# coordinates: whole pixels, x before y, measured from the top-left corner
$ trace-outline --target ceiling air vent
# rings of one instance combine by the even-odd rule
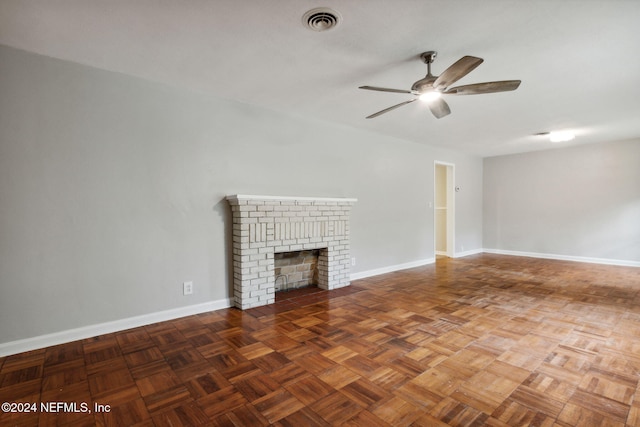
[[[319,32],[329,30],[338,26],[342,19],[341,15],[336,11],[332,9],[322,7],[324,8],[317,8],[310,10],[304,14],[302,20],[304,25],[311,30]]]

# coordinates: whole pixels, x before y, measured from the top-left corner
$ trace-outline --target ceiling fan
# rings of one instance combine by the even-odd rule
[[[420,58],[427,66],[427,75],[413,84],[410,90],[394,89],[371,86],[361,86],[360,89],[386,92],[403,93],[414,95],[414,98],[392,106],[370,115],[367,119],[374,118],[402,106],[413,102],[419,99],[425,101],[435,117],[439,119],[450,114],[450,109],[448,105],[440,96],[444,95],[467,95],[511,91],[517,89],[521,82],[520,80],[511,80],[479,83],[459,86],[450,88],[449,86],[468,74],[482,63],[483,59],[471,56],[464,56],[448,68],[438,76],[432,76],[431,71],[431,65],[438,53],[434,51],[421,53]]]

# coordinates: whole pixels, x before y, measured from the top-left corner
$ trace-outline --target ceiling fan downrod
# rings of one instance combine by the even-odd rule
[[[426,76],[428,77],[431,76],[431,65],[434,61],[437,55],[437,51],[428,51],[421,54],[420,57],[423,63],[425,63],[427,66],[428,71]]]

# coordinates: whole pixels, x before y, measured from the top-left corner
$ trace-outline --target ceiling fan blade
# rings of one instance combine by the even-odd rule
[[[466,75],[482,63],[484,59],[471,56],[464,56],[444,71],[433,83],[434,88],[439,89],[444,89],[457,81]]]
[[[387,88],[378,87],[370,86],[362,86],[358,88],[361,89],[370,90],[387,92],[400,93],[404,93],[411,94],[412,92],[408,90],[404,90]]]
[[[454,87],[444,92],[445,94],[461,95],[484,94],[497,92],[512,91],[518,88],[521,82],[520,80],[509,80],[507,81],[502,81],[479,83]]]
[[[450,114],[451,112],[449,107],[447,103],[441,98],[428,102],[429,108],[435,117],[439,119]]]
[[[366,117],[368,119],[374,118],[385,113],[402,106],[410,103],[416,101],[417,98],[415,98],[398,104],[377,112],[371,115]]]

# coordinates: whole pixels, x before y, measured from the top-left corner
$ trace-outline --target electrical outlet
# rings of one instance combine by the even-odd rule
[[[351,259],[351,265],[354,266],[356,265],[356,259],[357,258],[353,257]]]
[[[193,281],[183,282],[183,295],[189,295],[193,294]]]

